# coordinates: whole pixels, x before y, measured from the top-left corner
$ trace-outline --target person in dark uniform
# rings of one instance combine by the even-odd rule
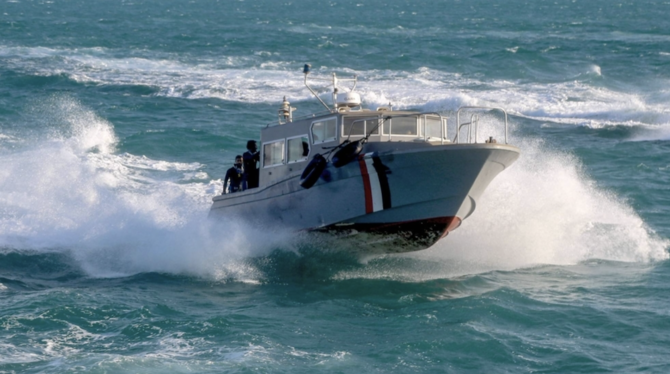
[[[222,195],[226,193],[229,186],[228,193],[232,193],[240,191],[243,189],[243,178],[244,173],[242,156],[238,155],[235,158],[235,162],[234,166],[227,170],[224,180],[223,189]]]
[[[258,164],[260,160],[260,154],[257,148],[256,141],[250,139],[247,143],[247,151],[243,155],[244,171],[244,175],[246,183],[246,188],[257,188],[259,185],[259,171]]]

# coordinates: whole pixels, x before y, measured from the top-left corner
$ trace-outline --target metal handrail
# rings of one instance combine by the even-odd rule
[[[455,143],[459,143],[460,138],[459,137],[460,130],[465,126],[470,126],[471,124],[471,122],[465,122],[467,123],[460,124],[460,125],[457,130],[457,133],[453,141]]]
[[[474,139],[474,143],[477,143],[478,133],[479,117],[480,116],[476,114],[472,114],[470,122],[475,126],[470,126],[469,131],[470,129],[468,136],[468,143],[472,142],[471,138],[472,132],[473,127],[474,127],[474,134],[475,132]]]
[[[434,116],[438,117],[440,124],[440,136],[441,144],[444,144],[445,139],[449,140],[448,139],[448,118],[444,117],[438,113],[428,113],[420,115],[423,119],[423,131],[424,141],[428,142],[427,129],[427,122],[428,116]]]
[[[498,107],[474,106],[465,106],[460,108],[457,112],[457,133],[455,139],[455,143],[460,143],[460,131],[462,127],[467,125],[469,126],[473,124],[473,120],[477,121],[474,123],[475,131],[475,143],[477,142],[478,115],[474,114],[471,117],[471,122],[460,124],[460,114],[462,110],[486,110],[490,111],[493,110],[497,110],[501,111],[504,115],[505,137],[505,144],[508,144],[508,116],[506,110],[502,108]],[[472,134],[472,128],[470,126],[468,135]],[[468,138],[468,142],[472,142],[470,138]]]
[[[331,115],[335,113],[334,111],[319,111],[321,112],[317,112],[299,116],[300,117],[294,117],[292,122],[296,122],[302,120],[311,118],[315,118],[324,116]],[[277,121],[272,121],[274,122],[266,123],[265,128],[273,127],[278,125]]]

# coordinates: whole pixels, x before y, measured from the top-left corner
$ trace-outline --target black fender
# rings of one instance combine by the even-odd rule
[[[319,154],[315,154],[311,161],[308,164],[301,175],[300,180],[300,186],[306,189],[311,188],[318,180],[321,175],[327,167],[328,162],[323,156]]]
[[[356,159],[358,155],[362,152],[363,147],[363,143],[359,140],[359,141],[350,142],[337,151],[332,158],[333,165],[337,168],[341,167],[347,164]]]

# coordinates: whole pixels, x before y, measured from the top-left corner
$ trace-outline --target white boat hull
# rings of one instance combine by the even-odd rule
[[[299,176],[306,163],[297,163],[290,176],[267,187],[215,197],[210,215],[222,215],[242,219],[256,225],[280,226],[293,230],[326,232],[351,242],[357,252],[392,253],[413,251],[428,248],[460,225],[462,221],[474,212],[478,200],[493,178],[518,158],[520,152],[516,147],[500,144],[459,144],[433,145],[426,143],[389,143],[377,142],[368,144],[359,158],[340,168],[328,167],[324,176],[309,190],[299,186]]]

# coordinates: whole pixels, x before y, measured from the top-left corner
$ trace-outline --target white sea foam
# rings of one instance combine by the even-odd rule
[[[54,99],[35,109],[53,122],[44,136],[16,152],[0,154],[0,210],[0,246],[22,248],[67,248],[92,275],[111,276],[147,271],[187,272],[256,282],[263,276],[244,260],[250,255],[267,253],[283,235],[256,231],[233,221],[224,227],[206,220],[211,195],[221,188],[218,180],[206,181],[200,164],[169,162],[128,154],[115,154],[116,139],[112,125],[76,101],[66,97]],[[523,154],[520,160],[496,179],[481,201],[475,214],[447,239],[426,254],[450,261],[461,260],[485,264],[485,268],[515,267],[538,263],[573,263],[592,258],[602,258],[621,261],[648,261],[666,258],[666,242],[655,237],[636,213],[624,202],[599,188],[580,171],[578,160],[532,141],[519,139]],[[519,87],[515,82],[490,82],[485,89],[469,90],[462,87],[482,84],[459,76],[424,68],[412,73],[373,71],[360,84],[364,98],[373,104],[386,105],[390,100],[400,107],[417,106],[425,110],[454,109],[462,105],[490,104],[504,106],[524,115],[571,121],[589,117],[591,121],[630,120],[637,113],[653,112],[658,119],[669,113],[659,104],[648,104],[643,98],[594,88],[579,82]],[[228,90],[237,90],[239,100],[270,100],[266,92],[287,87],[305,98],[299,78],[293,87],[288,83],[286,71],[246,70],[234,77],[234,70],[226,71]],[[191,85],[190,70],[178,68]],[[202,76],[211,76],[212,71],[204,68]],[[49,54],[53,51],[32,51],[33,54]],[[183,185],[184,178],[194,181]]]
[[[199,349],[207,344],[204,338],[195,338],[187,339],[183,338],[183,333],[174,334],[176,335],[161,338],[158,343],[160,347],[157,351],[145,354],[145,357],[158,358],[178,358],[182,359],[195,357],[202,354]]]
[[[641,131],[630,139],[628,140],[632,141],[670,141],[670,124],[662,126],[641,126]]]
[[[342,73],[357,74],[360,78],[359,89],[366,103],[373,107],[387,105],[389,101],[401,108],[421,106],[433,110],[452,110],[462,105],[493,105],[505,107],[512,113],[532,118],[593,127],[602,127],[620,123],[658,125],[670,124],[670,112],[666,94],[624,92],[595,85],[577,79],[554,83],[532,83],[489,79],[484,80],[426,68],[408,72],[380,70],[361,71],[346,69],[336,69]],[[284,95],[293,103],[312,98],[310,94],[303,86],[299,63],[287,61],[266,62],[262,52],[246,57],[223,56],[217,60],[207,59],[185,62],[180,56],[168,54],[155,55],[147,54],[136,57],[116,58],[114,51],[98,48],[70,50],[39,47],[0,47],[0,56],[8,57],[12,68],[32,74],[45,75],[66,74],[74,80],[109,85],[141,85],[155,88],[156,95],[196,99],[212,98],[249,103],[279,103]],[[601,66],[592,65],[586,68],[583,75],[602,76]],[[325,99],[329,99],[329,90],[314,80],[314,86]],[[332,69],[328,67],[314,68],[314,75],[330,73]]]
[[[639,216],[631,207],[615,195],[599,187],[581,171],[579,161],[568,154],[548,149],[541,142],[519,139],[515,142],[522,150],[522,155],[515,165],[502,173],[495,179],[478,204],[477,210],[462,225],[434,247],[415,256],[433,259],[449,264],[465,264],[465,271],[503,269],[511,269],[539,264],[574,264],[590,259],[600,259],[629,262],[648,262],[668,259],[670,241],[660,238],[650,230]]]
[[[0,341],[0,364],[17,364],[33,362],[39,361],[45,358],[43,355],[33,352],[28,352],[12,344],[8,344]]]
[[[186,184],[177,183],[186,171],[202,177],[204,173],[199,174],[200,164],[161,161],[127,154],[114,154],[115,137],[112,126],[76,101],[68,98],[61,98],[47,104],[45,108],[39,108],[40,114],[57,118],[62,125],[16,152],[0,154],[0,212],[0,247],[57,250],[61,248],[71,253],[92,276],[117,276],[149,271],[182,272],[228,278],[257,280],[259,275],[243,261],[250,255],[266,253],[282,235],[269,232],[259,232],[235,222],[229,222],[224,226],[206,219],[212,195],[221,189],[220,179]]]
[[[263,273],[244,260],[251,256],[267,253],[291,233],[260,232],[233,221],[221,225],[206,219],[211,195],[221,188],[219,180],[176,184],[185,174],[197,176],[201,165],[196,163],[173,163],[127,154],[114,154],[115,137],[111,125],[72,99],[64,98],[62,103],[48,105],[48,110],[70,127],[50,132],[49,136],[17,152],[0,155],[0,160],[5,167],[0,170],[0,247],[45,249],[63,248],[72,254],[92,276],[115,276],[151,271],[200,274],[222,279],[256,282],[263,279]],[[571,264],[593,258],[621,261],[653,261],[667,258],[667,242],[656,237],[628,205],[598,186],[580,171],[579,161],[569,155],[548,149],[540,142],[523,139],[515,139],[523,151],[520,160],[496,179],[481,200],[476,212],[457,230],[431,250],[413,255],[433,259],[445,264],[468,263],[467,271],[513,268],[538,264]],[[176,173],[161,179],[147,173]]]
[[[592,65],[590,68],[590,72],[591,72],[599,76],[603,75],[602,74],[600,66],[596,65]]]
[[[521,148],[522,154],[517,162],[497,176],[481,198],[473,215],[462,222],[461,226],[430,249],[400,256],[420,262],[394,261],[389,258],[382,260],[376,257],[366,259],[368,266],[362,269],[344,270],[335,275],[335,279],[364,278],[421,281],[501,270],[511,270],[542,265],[572,265],[595,259],[614,261],[647,263],[669,259],[670,241],[655,234],[626,202],[612,193],[601,188],[581,170],[579,160],[569,154],[547,148],[542,141],[516,138],[513,143]],[[454,298],[470,295],[454,289],[447,297]],[[476,292],[486,292],[487,287]]]
[[[520,47],[516,46],[511,48],[507,48],[504,50],[508,50],[506,51],[513,53],[517,53],[519,48]]]

